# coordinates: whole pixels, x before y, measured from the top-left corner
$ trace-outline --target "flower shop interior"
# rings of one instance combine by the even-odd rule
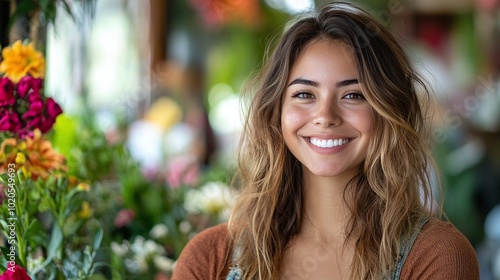
[[[262,64],[267,44],[291,21],[327,2],[323,0],[85,0],[0,0],[0,78],[0,225],[1,235],[0,279],[169,279],[175,267],[175,262],[187,242],[203,229],[226,222],[235,193],[230,186],[237,162],[237,152],[244,114],[240,92]],[[500,280],[500,69],[500,0],[356,0],[399,35],[407,51],[429,82],[436,96],[433,123],[433,153],[444,183],[444,211],[447,217],[470,241],[478,255],[482,280]],[[12,263],[21,268],[24,274],[13,278]]]

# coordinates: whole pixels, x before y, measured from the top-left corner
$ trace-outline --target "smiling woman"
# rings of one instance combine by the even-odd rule
[[[391,33],[366,12],[351,4],[334,3],[323,6],[315,15],[297,20],[284,34],[256,82],[241,144],[238,175],[235,181],[242,189],[228,223],[206,230],[195,237],[181,253],[172,279],[437,279],[479,279],[477,258],[471,244],[451,223],[441,220],[441,212],[434,197],[429,173],[434,165],[430,155],[426,119],[426,98],[430,97],[427,88],[410,63],[409,59]]]
[[[283,95],[281,119],[281,126],[285,143],[296,159],[302,163],[304,179],[320,176],[332,178],[332,182],[329,182],[327,188],[334,187],[342,192],[347,183],[356,173],[360,163],[364,160],[369,142],[372,136],[373,126],[372,108],[361,93],[356,64],[353,58],[353,54],[346,44],[337,40],[318,39],[310,42],[296,61],[290,72],[288,85]]]

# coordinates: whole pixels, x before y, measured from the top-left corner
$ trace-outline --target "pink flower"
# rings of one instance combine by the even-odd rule
[[[48,98],[46,101],[46,106],[47,112],[49,117],[55,120],[57,116],[61,114],[63,112],[59,104],[54,101],[53,98]]]
[[[8,131],[17,132],[21,128],[21,124],[18,116],[15,112],[11,112],[4,110],[0,110],[0,131]]]
[[[14,92],[14,85],[10,79],[6,78],[0,78],[0,107],[3,106],[9,106],[14,104],[15,103]]]
[[[17,265],[13,266],[9,266],[5,272],[1,275],[0,276],[0,280],[31,280],[31,279],[28,275],[25,269]]]
[[[182,156],[171,159],[168,168],[166,176],[166,180],[170,187],[174,189],[178,188],[183,185],[188,185],[193,186],[197,184],[199,180],[200,174],[199,164],[194,157],[188,156]]]
[[[26,76],[22,78],[17,85],[17,92],[21,98],[24,98],[29,91],[33,88],[34,80],[34,78],[30,76]]]
[[[126,226],[130,224],[130,222],[134,219],[135,215],[135,212],[131,209],[121,209],[117,214],[114,222],[116,227],[121,228]]]

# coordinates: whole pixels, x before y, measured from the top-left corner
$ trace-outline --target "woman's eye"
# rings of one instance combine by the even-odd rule
[[[291,97],[302,99],[314,98],[315,97],[311,94],[307,92],[299,92],[295,94]]]
[[[354,93],[349,93],[345,95],[344,96],[345,99],[364,99],[364,97],[361,93],[357,93],[353,92]]]

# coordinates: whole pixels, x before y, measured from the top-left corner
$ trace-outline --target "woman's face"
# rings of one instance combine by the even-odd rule
[[[286,145],[294,156],[301,162],[305,175],[313,175],[325,177],[337,177],[349,180],[356,174],[358,166],[364,161],[368,145],[373,133],[373,123],[372,106],[364,99],[358,79],[357,67],[352,53],[349,47],[340,41],[326,40],[311,41],[300,55],[291,69],[286,88],[284,92],[281,119],[282,131]]]

